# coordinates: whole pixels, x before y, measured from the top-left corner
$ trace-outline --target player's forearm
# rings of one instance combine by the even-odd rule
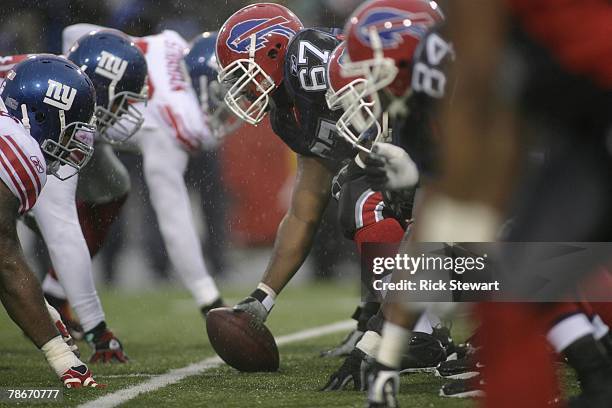
[[[51,320],[43,301],[43,295],[38,281],[23,259],[19,245],[11,243],[2,243],[0,247],[0,300],[11,318],[33,342],[37,347],[41,347],[48,341],[59,334]]]
[[[274,290],[278,294],[292,278],[303,263],[310,250],[314,236],[317,230],[318,222],[300,220],[289,212],[282,221],[279,227],[271,258],[263,277],[262,282]]]

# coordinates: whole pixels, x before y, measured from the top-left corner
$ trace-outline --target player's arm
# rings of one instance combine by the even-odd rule
[[[262,280],[263,283],[279,293],[294,275],[302,264],[309,252],[318,226],[329,199],[333,173],[317,158],[298,156],[298,166],[295,185],[289,209],[279,226],[271,258]]]
[[[249,297],[235,307],[247,311],[263,321],[273,306],[275,296],[280,292],[291,279],[303,263],[310,250],[314,236],[329,199],[333,173],[324,165],[320,159],[298,155],[298,162],[296,180],[289,209],[279,226],[272,254],[260,285]]]
[[[16,230],[16,219],[18,212],[19,202],[6,186],[0,182],[0,299],[9,315],[37,347],[41,347],[51,339],[59,335],[51,320],[43,300],[43,294],[37,279],[27,265],[23,257]]]
[[[499,227],[500,215],[504,212],[517,175],[516,167],[519,141],[512,104],[500,92],[496,85],[507,26],[503,4],[499,1],[475,0],[459,5],[451,3],[449,13],[454,16],[449,22],[450,33],[459,57],[453,65],[450,74],[459,80],[450,82],[456,83],[452,106],[448,104],[442,112],[442,140],[440,145],[441,179],[434,188],[428,188],[427,196],[417,217],[421,220],[416,232],[422,240],[437,241],[487,241],[495,239]],[[484,24],[473,25],[474,20]]]

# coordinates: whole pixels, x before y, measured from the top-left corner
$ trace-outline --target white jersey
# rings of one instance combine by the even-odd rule
[[[24,213],[32,208],[36,202],[46,182],[46,163],[38,143],[29,133],[19,120],[0,109],[0,178],[20,202],[20,213]]]
[[[165,30],[160,34],[143,37],[132,37],[135,43],[145,55],[148,68],[148,77],[149,99],[146,106],[136,105],[144,113],[145,121],[142,129],[162,127],[165,132],[170,134],[186,151],[193,151],[205,147],[215,146],[216,142],[211,135],[200,106],[198,98],[190,83],[190,79],[184,67],[183,58],[188,46],[187,42],[175,31]],[[63,34],[63,49],[66,54],[70,47],[83,35],[91,31],[105,28],[89,24],[77,24],[65,28]]]
[[[3,82],[5,77],[12,68],[19,62],[27,58],[29,54],[24,54],[22,55],[0,56],[0,84]]]

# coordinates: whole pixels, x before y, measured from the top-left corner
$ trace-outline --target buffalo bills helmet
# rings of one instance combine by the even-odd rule
[[[382,133],[382,127],[373,112],[373,99],[364,99],[363,94],[366,84],[366,79],[362,76],[344,77],[341,72],[342,67],[346,62],[346,43],[342,41],[333,51],[328,60],[326,69],[328,88],[326,95],[327,106],[332,110],[342,109],[343,113],[337,121],[336,126],[339,134],[356,147],[361,150],[368,152],[372,142],[380,137]],[[363,131],[357,132],[353,124],[355,122],[371,124],[369,128],[362,127]]]
[[[429,28],[442,21],[444,17],[436,1],[420,0],[369,0],[361,6],[348,18],[345,29],[348,56],[350,61],[343,65],[343,75],[350,77],[360,75],[366,78],[366,87],[362,96],[373,101],[374,114],[378,117],[383,110],[379,90],[389,96],[385,100],[390,105],[395,102],[394,106],[385,106],[391,115],[394,109],[400,110],[404,105],[403,100],[410,95],[412,57],[417,46]],[[353,123],[360,130],[369,127],[371,123],[362,123],[358,121]]]
[[[271,3],[258,3],[243,8],[230,16],[219,31],[216,46],[217,61],[220,69],[219,76],[219,83],[230,85],[225,100],[229,108],[240,118],[250,124],[260,123],[267,111],[270,94],[282,84],[286,52],[290,39],[304,27],[295,14],[283,6]]]

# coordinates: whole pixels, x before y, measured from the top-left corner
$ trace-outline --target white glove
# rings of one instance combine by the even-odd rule
[[[382,168],[386,176],[386,181],[383,187],[388,190],[400,190],[413,187],[418,183],[419,177],[419,173],[416,165],[407,152],[402,148],[389,143],[377,143],[373,146],[371,155],[373,159],[379,159],[382,163]],[[367,163],[369,168],[371,163]]]

